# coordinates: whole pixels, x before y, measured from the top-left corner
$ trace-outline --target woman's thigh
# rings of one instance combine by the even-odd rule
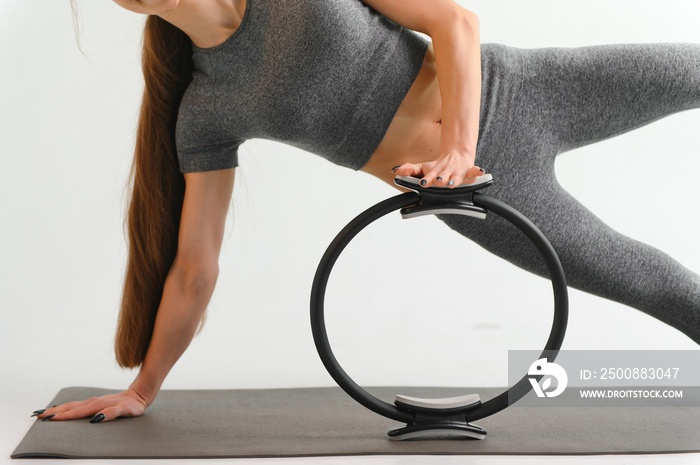
[[[686,43],[647,43],[643,44],[616,44],[566,48],[521,49],[523,60],[523,80],[521,96],[520,116],[535,125],[557,144],[559,153],[621,134],[677,112],[700,107],[700,44]]]

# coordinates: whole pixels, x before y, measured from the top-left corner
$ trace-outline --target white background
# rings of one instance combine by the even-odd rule
[[[45,405],[61,387],[82,385],[124,389],[136,374],[116,367],[112,346],[126,255],[123,223],[125,183],[132,156],[136,118],[141,93],[140,44],[143,17],[124,11],[107,0],[80,0],[83,55],[76,45],[68,0],[0,0],[0,361],[0,461],[6,459],[31,424],[28,413]],[[552,319],[548,283],[486,253],[433,217],[404,221],[397,214],[377,222],[356,239],[338,261],[328,289],[328,327],[339,361],[360,384],[506,386],[507,350],[542,348]],[[242,145],[233,202],[220,261],[221,272],[206,326],[167,378],[163,388],[243,388],[325,386],[333,384],[315,353],[308,320],[308,296],[317,262],[334,236],[357,213],[398,191],[367,174],[338,167],[314,155],[273,142],[253,140]],[[556,174],[567,189],[615,229],[660,248],[694,271],[700,271],[697,201],[700,197],[700,111],[687,111],[637,130],[560,156]],[[694,0],[667,2],[633,0],[570,2],[551,0],[533,1],[460,1],[480,16],[482,42],[498,42],[520,47],[569,46],[632,42],[700,42],[700,3]],[[698,349],[686,335],[636,310],[572,290],[569,329],[562,349]],[[661,166],[668,172],[662,177],[652,176]]]

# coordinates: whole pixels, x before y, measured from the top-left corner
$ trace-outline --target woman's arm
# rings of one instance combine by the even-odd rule
[[[121,393],[67,403],[45,411],[37,417],[43,419],[53,415],[50,420],[68,420],[103,414],[102,420],[110,420],[122,416],[137,416],[143,414],[156,397],[165,378],[192,340],[213,293],[218,275],[218,259],[223,238],[225,223],[233,188],[234,169],[185,174],[186,185],[178,239],[178,252],[166,278],[150,344],[143,364],[136,379],[127,390]]]
[[[462,7],[453,0],[437,0],[429,2],[422,0],[362,0],[383,15],[400,25],[429,35],[433,42],[442,107],[441,139],[440,156],[436,159],[417,164],[405,164],[395,171],[396,174],[422,177],[428,186],[434,185],[445,186],[450,178],[455,181],[454,185],[472,181],[483,172],[474,166],[479,127],[481,88],[481,61],[478,17],[474,13]],[[439,176],[443,177],[442,182],[434,179]]]

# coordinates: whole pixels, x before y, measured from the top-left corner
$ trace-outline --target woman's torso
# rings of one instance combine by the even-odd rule
[[[371,157],[361,170],[377,176],[392,185],[394,176],[391,172],[391,168],[404,163],[418,163],[432,160],[439,157],[441,120],[441,102],[436,70],[433,46],[431,42],[426,53],[422,66],[416,78],[394,116],[384,137]]]
[[[186,169],[213,169],[208,163],[211,147],[223,147],[233,154],[244,140],[256,137],[281,141],[315,153],[341,165],[363,170],[391,182],[390,167],[407,162],[419,162],[435,158],[439,149],[441,103],[437,84],[434,53],[431,42],[392,23],[358,0],[347,0],[335,3],[297,2],[293,0],[240,0],[237,5],[238,17],[235,32],[223,43],[208,49],[196,49],[193,58],[197,73],[182,102],[178,122],[178,150]],[[228,161],[226,166],[236,166],[236,160]],[[268,34],[269,29],[280,34]]]

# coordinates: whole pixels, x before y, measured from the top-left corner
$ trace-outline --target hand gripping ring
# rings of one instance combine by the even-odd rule
[[[477,191],[492,184],[491,174],[478,177],[476,182],[451,189],[438,187],[422,188],[416,178],[396,176],[395,184],[413,190],[387,199],[371,207],[352,220],[335,238],[328,247],[319,264],[313,282],[310,303],[312,332],[317,350],[324,365],[337,384],[349,395],[362,405],[380,415],[407,424],[402,427],[392,429],[387,434],[393,439],[405,439],[438,435],[455,435],[480,439],[485,438],[486,430],[469,422],[492,415],[504,409],[524,396],[533,388],[527,374],[506,391],[483,403],[479,399],[478,393],[447,399],[419,399],[398,395],[393,405],[376,398],[364,390],[352,380],[339,364],[331,349],[325,325],[324,301],[328,278],[337,259],[352,239],[369,224],[391,212],[400,209],[403,218],[440,213],[462,214],[484,219],[488,212],[494,213],[514,225],[533,243],[545,261],[552,284],[554,301],[554,313],[552,329],[540,358],[546,358],[548,362],[553,362],[563,342],[568,318],[568,292],[564,272],[558,257],[550,243],[537,227],[518,211],[501,201]]]

